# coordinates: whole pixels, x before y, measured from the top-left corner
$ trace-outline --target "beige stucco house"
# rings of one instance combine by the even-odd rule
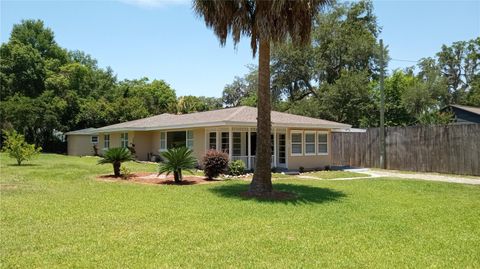
[[[256,151],[256,126],[257,108],[241,106],[211,111],[179,115],[165,114],[103,127],[95,129],[86,129],[67,133],[68,149],[68,155],[91,155],[93,151],[93,145],[96,144],[100,155],[109,148],[118,147],[134,147],[136,158],[140,160],[150,160],[169,148],[183,146],[193,149],[196,158],[200,161],[208,149],[222,150],[228,153],[231,160],[242,160],[248,168],[254,168]],[[331,164],[331,130],[350,128],[351,126],[335,122],[319,119],[272,111],[271,115],[272,127],[272,167],[291,169],[295,170],[302,166],[307,169],[320,168]]]

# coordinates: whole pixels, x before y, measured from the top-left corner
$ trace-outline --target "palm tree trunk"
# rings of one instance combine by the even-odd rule
[[[174,179],[175,183],[180,183],[181,181],[181,171],[174,171]]]
[[[121,175],[120,172],[121,163],[119,162],[115,162],[113,163],[114,175],[115,177],[119,177]]]
[[[253,194],[260,194],[270,192],[272,191],[271,172],[271,103],[270,80],[270,41],[261,39],[259,43],[259,68],[258,89],[257,94],[258,98],[257,109],[258,107],[257,124],[256,159],[256,165],[253,178],[248,191]]]

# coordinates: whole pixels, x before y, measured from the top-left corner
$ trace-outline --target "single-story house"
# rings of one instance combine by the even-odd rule
[[[447,111],[453,113],[454,117],[453,122],[453,124],[465,124],[480,123],[480,107],[476,107],[459,105],[449,105],[442,109],[442,111]]]
[[[130,121],[81,132],[77,131],[67,133],[69,154],[74,155],[80,155],[85,152],[80,148],[92,148],[92,144],[97,144],[99,155],[111,147],[132,147],[138,160],[148,160],[169,148],[183,146],[192,148],[195,156],[199,161],[210,148],[227,152],[231,160],[242,160],[248,169],[255,168],[257,109],[253,107],[242,106],[232,108],[178,115],[168,114],[167,113],[138,120]],[[331,131],[335,129],[349,129],[350,125],[314,118],[272,111],[271,115],[272,127],[272,167],[291,169],[298,169],[302,166],[306,169],[321,168],[331,164]],[[87,135],[89,139],[82,138]]]
[[[94,147],[98,147],[98,134],[95,128],[87,128],[83,129],[69,132],[66,133],[67,145],[67,151],[68,155],[81,156],[88,156],[95,155]]]

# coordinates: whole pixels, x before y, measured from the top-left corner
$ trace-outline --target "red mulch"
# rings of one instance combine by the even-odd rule
[[[173,180],[173,175],[166,177],[163,175],[157,176],[157,173],[140,172],[132,173],[128,179],[124,179],[120,177],[116,177],[113,175],[101,175],[96,178],[103,180],[111,181],[115,180],[147,184],[172,185],[186,185],[207,184],[217,182],[220,180],[208,180],[207,178],[194,176],[188,176],[184,175],[183,180],[179,183],[175,183],[174,178]]]

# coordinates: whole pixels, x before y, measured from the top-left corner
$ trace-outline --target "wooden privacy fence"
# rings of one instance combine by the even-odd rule
[[[464,124],[462,125],[428,126],[398,127],[391,127],[385,128],[386,146],[386,169],[447,173],[469,175],[480,175],[480,124]],[[363,133],[332,133],[332,165],[345,165],[357,167],[370,167],[379,168],[380,147],[380,128],[372,128]]]

